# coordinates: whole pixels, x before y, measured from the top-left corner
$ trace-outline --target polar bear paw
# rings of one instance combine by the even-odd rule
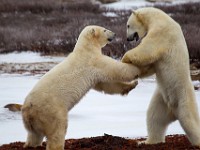
[[[125,87],[124,85],[124,88],[121,94],[122,95],[126,95],[133,89],[138,85],[138,81],[132,81],[131,83],[127,83]]]
[[[126,52],[121,61],[124,63],[132,63],[131,59],[129,57],[129,52]]]
[[[145,140],[141,140],[143,141],[137,141],[137,146],[148,144],[149,143]]]

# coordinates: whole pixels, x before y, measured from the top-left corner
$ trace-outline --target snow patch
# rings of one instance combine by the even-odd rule
[[[127,137],[141,137],[147,135],[146,126],[146,114],[147,108],[156,86],[155,78],[147,78],[149,79],[140,80],[138,86],[133,90],[128,95],[124,97],[116,95],[112,96],[103,94],[92,90],[82,99],[80,103],[75,106],[69,113],[69,124],[67,133],[66,138],[79,138],[95,136],[100,136],[105,133],[118,136]],[[0,141],[0,145],[16,141],[25,141],[27,133],[23,125],[21,115],[20,113],[16,113],[10,112],[6,109],[2,107],[9,103],[18,103],[22,104],[26,96],[40,78],[40,76],[26,76],[3,74],[5,75],[0,75],[0,134],[1,132]],[[176,123],[171,124],[166,134],[182,134],[184,133],[181,127],[178,122],[174,122]],[[200,91],[195,91],[198,105],[200,109]]]
[[[116,13],[112,12],[107,12],[102,14],[105,16],[108,17],[118,17],[118,15]]]
[[[0,54],[0,64],[5,63],[28,63],[45,62],[60,62],[66,57],[62,57],[48,56],[41,56],[40,53],[30,52],[23,52],[19,53],[17,52],[13,52],[15,53],[4,54]]]
[[[117,2],[106,4],[103,5],[103,6],[108,8],[111,9],[135,9],[139,7],[152,6],[156,5],[154,4],[165,5],[175,5],[192,2],[199,2],[199,0],[172,0],[172,2],[171,3],[167,2],[161,2],[163,1],[152,3],[153,2],[148,2],[144,0],[122,0]]]

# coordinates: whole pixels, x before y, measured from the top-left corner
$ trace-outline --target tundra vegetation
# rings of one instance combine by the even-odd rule
[[[8,53],[14,51],[29,51],[40,52],[45,55],[59,55],[66,54],[72,51],[76,42],[78,36],[81,30],[87,25],[93,24],[106,27],[105,28],[111,29],[117,34],[117,38],[113,43],[106,46],[103,50],[104,53],[115,58],[120,58],[128,50],[138,44],[136,43],[128,43],[126,40],[126,22],[132,10],[115,10],[102,7],[101,4],[93,3],[88,0],[74,1],[35,0],[8,0],[1,0],[0,9],[0,53]],[[189,49],[190,57],[192,62],[200,59],[200,41],[199,43],[200,35],[200,31],[199,27],[200,23],[200,1],[195,3],[192,3],[169,6],[156,5],[155,7],[158,7],[166,12],[181,25]]]

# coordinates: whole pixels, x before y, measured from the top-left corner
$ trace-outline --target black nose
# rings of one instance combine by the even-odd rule
[[[109,43],[110,42],[115,38],[116,34],[114,32],[112,36],[113,37],[108,38]]]
[[[132,41],[132,38],[129,38],[128,36],[127,41]]]

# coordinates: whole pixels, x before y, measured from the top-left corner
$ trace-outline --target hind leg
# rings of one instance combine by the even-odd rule
[[[59,136],[54,134],[54,135],[49,136],[51,137],[47,137],[47,146],[46,150],[64,150],[65,138],[65,133],[59,133]]]
[[[165,104],[162,96],[158,89],[157,89],[154,94],[150,103],[147,113],[147,123],[148,137],[145,143],[149,144],[153,144],[163,142],[165,142],[165,135],[168,125],[172,122],[176,120],[175,116],[174,115],[171,110],[169,110],[166,104]]]
[[[196,107],[197,105],[195,101],[196,100],[191,99],[190,100],[186,102],[179,105],[177,112],[178,115],[178,119],[180,123],[187,135],[191,143],[196,146],[200,146],[200,123],[198,111],[197,107]]]
[[[43,135],[28,131],[28,134],[26,143],[24,144],[24,148],[29,147],[34,147],[41,146],[44,136]]]
[[[50,132],[48,131],[46,136],[47,138],[47,146],[46,150],[64,150],[65,138],[67,127],[67,122],[66,118],[64,119],[55,120],[53,126],[51,126]]]

